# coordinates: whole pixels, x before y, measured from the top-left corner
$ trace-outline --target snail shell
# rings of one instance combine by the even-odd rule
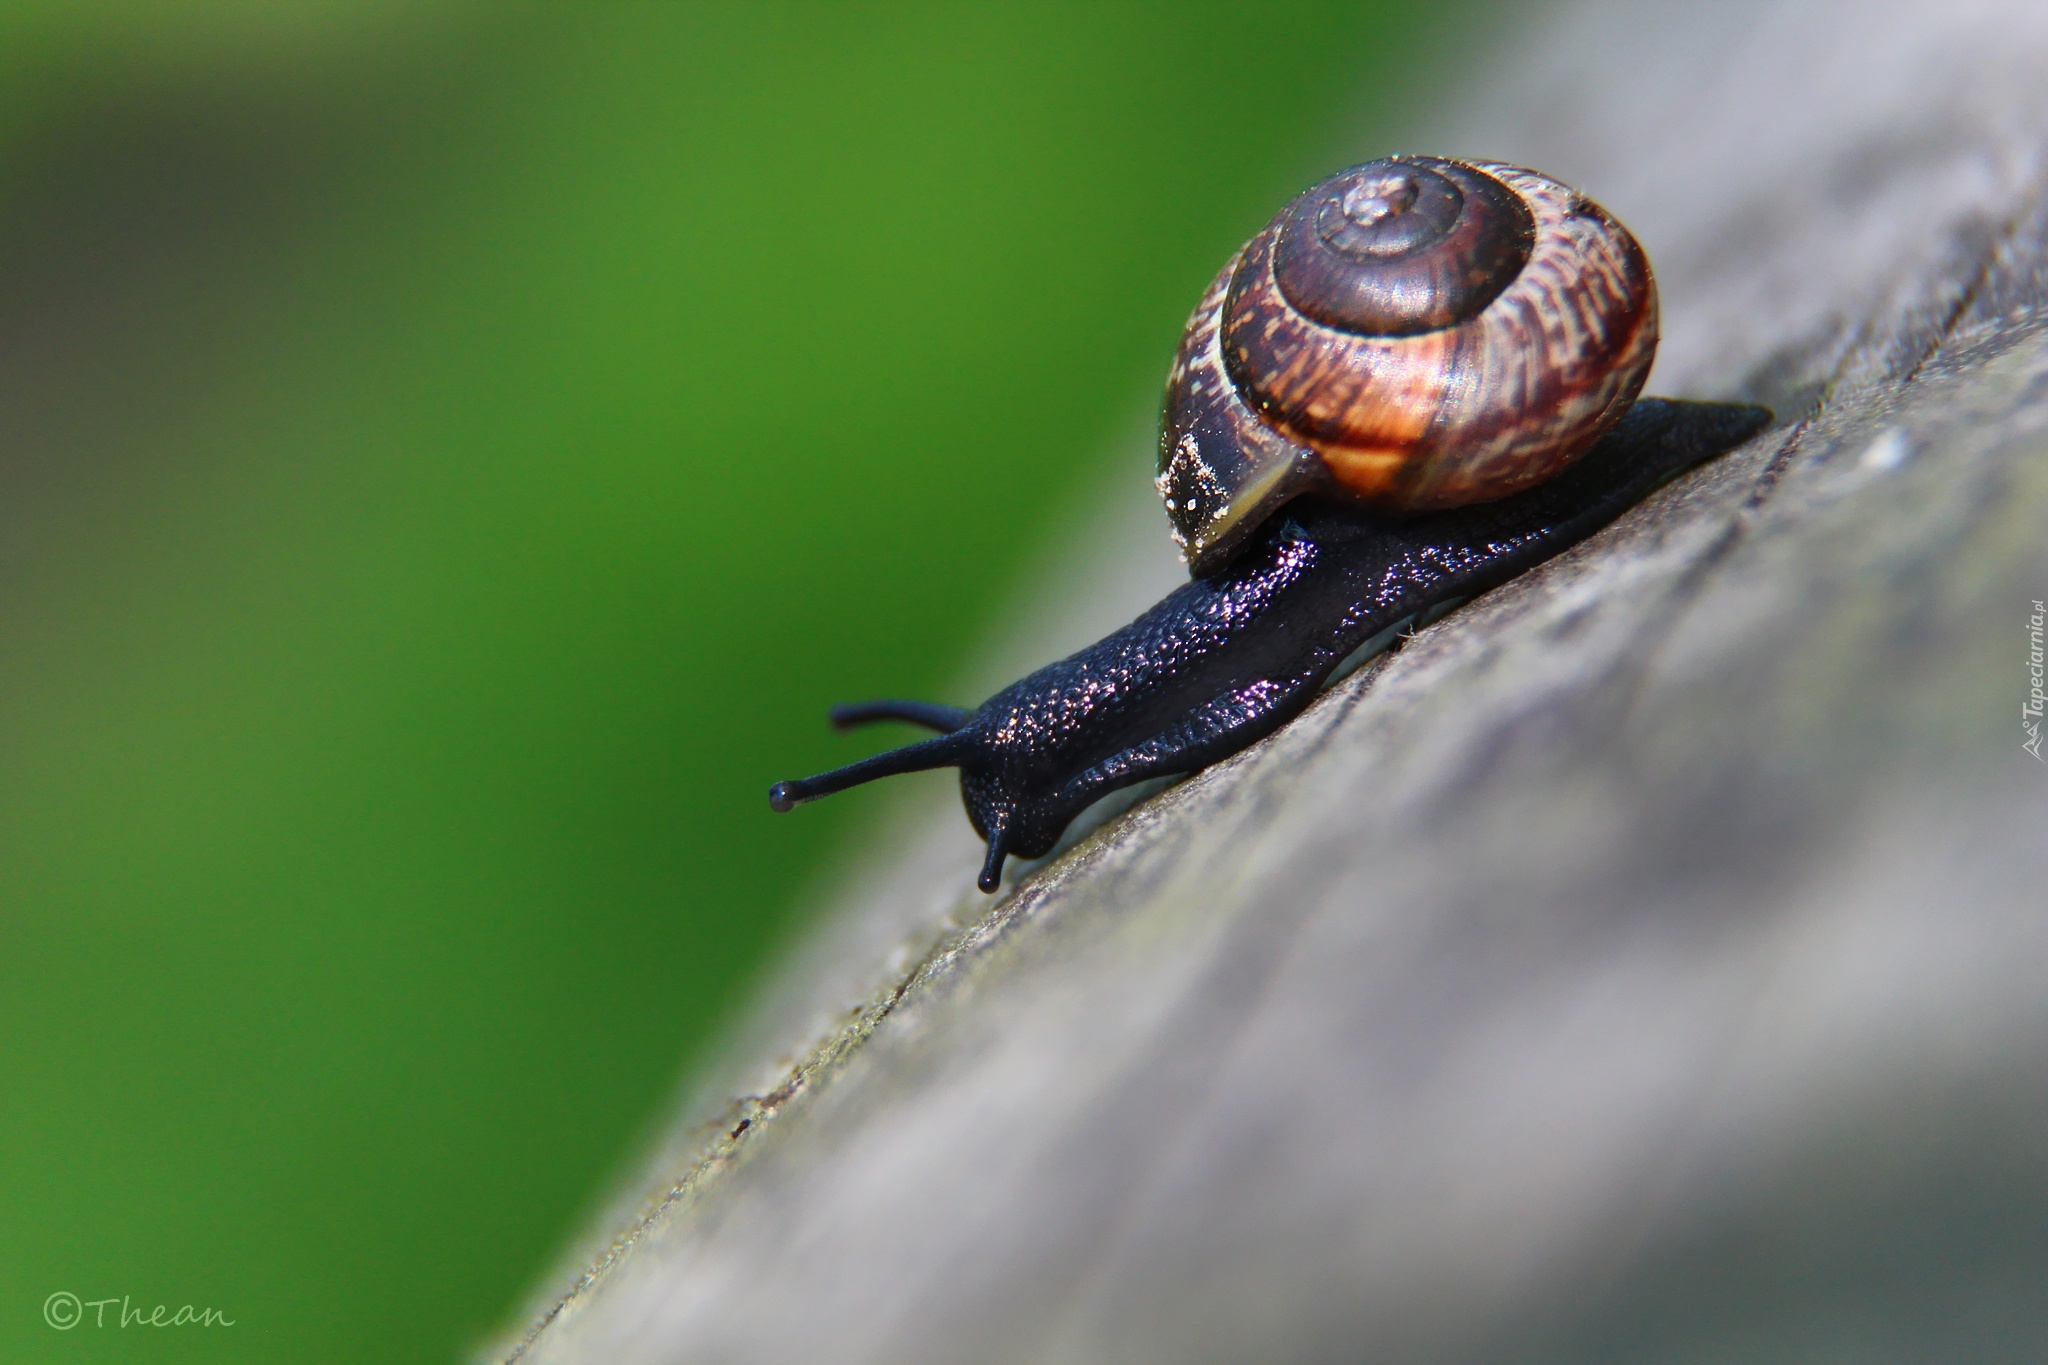
[[[1592,445],[1635,400],[1658,342],[1656,289],[1647,258],[1631,234],[1598,205],[1550,177],[1508,165],[1403,156],[1349,168],[1303,192],[1236,255],[1215,278],[1190,321],[1169,378],[1162,427],[1158,487],[1192,573],[1214,571],[1280,504],[1311,490],[1342,496],[1379,512],[1400,514],[1490,501],[1554,476]]]

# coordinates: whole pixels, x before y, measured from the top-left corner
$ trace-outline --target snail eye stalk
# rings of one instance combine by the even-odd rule
[[[971,718],[972,712],[963,709],[939,704],[897,699],[884,699],[867,702],[835,705],[829,711],[830,722],[836,730],[844,731],[879,722],[898,721],[923,727],[944,735],[960,730]]]
[[[787,812],[796,806],[885,777],[958,765],[970,748],[956,732],[891,750],[816,776],[776,783],[770,790],[770,807],[777,812]]]

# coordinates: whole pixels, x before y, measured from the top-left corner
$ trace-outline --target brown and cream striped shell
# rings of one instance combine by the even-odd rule
[[[1633,236],[1598,205],[1545,175],[1506,165],[1403,156],[1349,168],[1304,192],[1228,262],[1191,318],[1168,382],[1156,482],[1192,572],[1215,570],[1278,506],[1317,490],[1393,514],[1487,502],[1549,478],[1585,451],[1635,400],[1658,341],[1656,289],[1648,261]]]

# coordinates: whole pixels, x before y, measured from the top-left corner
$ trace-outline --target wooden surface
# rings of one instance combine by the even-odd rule
[[[1656,498],[1584,548],[1463,608],[1343,681],[1276,738],[1113,819],[991,901],[970,892],[977,851],[942,777],[915,791],[872,859],[830,888],[836,906],[620,1203],[500,1351],[527,1361],[2041,1360],[2048,1346],[2048,766],[2022,750],[2030,619],[2048,589],[2048,14],[2034,1],[1914,7],[1840,3],[1569,7],[1530,15],[1401,146],[1539,165],[1607,203],[1649,246],[1663,286],[1667,341],[1651,391],[1767,400],[1785,420],[1763,439]],[[1133,439],[1134,476],[1105,495],[1115,551],[1053,575],[1032,597],[1073,611],[993,651],[987,683],[1116,623],[1171,581],[1162,520],[1142,503],[1144,441]]]

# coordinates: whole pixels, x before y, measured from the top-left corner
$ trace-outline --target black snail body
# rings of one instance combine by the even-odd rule
[[[1195,770],[1256,742],[1299,714],[1346,656],[1391,625],[1497,585],[1592,534],[1664,481],[1751,438],[1771,420],[1762,407],[1636,398],[1656,345],[1656,287],[1640,247],[1605,211],[1555,181],[1520,168],[1407,156],[1350,168],[1306,191],[1228,263],[1195,311],[1168,382],[1158,484],[1192,579],[1121,631],[1002,690],[973,711],[894,700],[835,709],[841,727],[892,718],[939,731],[937,737],[770,790],[776,811],[886,775],[957,766],[970,823],[989,845],[978,885],[993,892],[1007,855],[1044,855],[1075,816],[1106,793],[1150,778]]]

